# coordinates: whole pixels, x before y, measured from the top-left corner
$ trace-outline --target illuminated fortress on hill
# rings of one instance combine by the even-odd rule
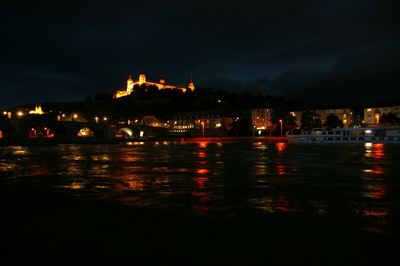
[[[134,88],[136,85],[140,86],[144,84],[146,86],[156,86],[159,90],[166,89],[178,89],[184,92],[188,90],[193,91],[195,90],[195,86],[192,80],[191,79],[189,83],[186,87],[172,84],[168,84],[165,79],[161,79],[157,82],[153,81],[148,81],[145,74],[141,73],[143,74],[140,74],[138,80],[133,80],[130,74],[129,77],[127,81],[127,86],[126,90],[117,90],[115,96],[115,98],[119,98],[124,97],[129,95],[133,92]]]

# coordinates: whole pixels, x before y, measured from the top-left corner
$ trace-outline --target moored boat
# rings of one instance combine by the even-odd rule
[[[364,143],[400,143],[400,126],[374,126],[376,127],[358,128],[339,128],[329,129],[315,128],[310,131],[305,131],[300,134],[296,135],[288,135],[288,142],[301,142],[310,143],[314,142],[339,143],[355,143],[359,142]]]

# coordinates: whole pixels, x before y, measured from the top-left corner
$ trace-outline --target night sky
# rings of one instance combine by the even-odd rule
[[[9,107],[17,104],[83,100],[89,95],[124,88],[128,74],[135,76],[144,71],[150,79],[158,79],[161,75],[169,81],[185,85],[191,76],[198,87],[220,88],[239,92],[248,90],[291,98],[299,98],[313,103],[366,104],[378,101],[400,100],[400,29],[399,1],[345,0],[249,0],[245,1],[221,0],[154,1],[94,0],[87,1],[60,0],[24,1],[12,0],[0,8],[1,36],[0,107]]]

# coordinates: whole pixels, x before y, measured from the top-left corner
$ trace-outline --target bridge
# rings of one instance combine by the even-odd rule
[[[168,130],[165,128],[159,128],[142,125],[121,125],[109,123],[82,122],[74,121],[57,121],[41,117],[39,118],[5,120],[5,119],[0,120],[0,142],[6,143],[8,142],[15,143],[36,140],[51,140],[57,143],[65,143],[78,142],[82,140],[104,141],[111,140],[124,140],[146,138],[163,137],[168,136]]]

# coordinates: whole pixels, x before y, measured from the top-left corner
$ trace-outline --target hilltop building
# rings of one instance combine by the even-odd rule
[[[34,110],[30,110],[29,113],[29,114],[34,115],[42,115],[46,113],[43,111],[41,106],[39,104],[37,107],[36,105]]]
[[[131,75],[129,75],[129,77],[127,81],[127,86],[126,90],[117,90],[115,94],[115,98],[119,98],[124,97],[130,95],[133,91],[135,86],[139,86],[143,85],[148,86],[156,86],[159,90],[166,89],[177,89],[182,91],[185,92],[188,90],[193,91],[195,90],[195,85],[193,81],[191,79],[190,81],[186,87],[173,84],[168,84],[164,78],[161,78],[158,82],[156,81],[148,81],[146,75],[142,73],[143,74],[140,74],[137,80],[133,80]]]

